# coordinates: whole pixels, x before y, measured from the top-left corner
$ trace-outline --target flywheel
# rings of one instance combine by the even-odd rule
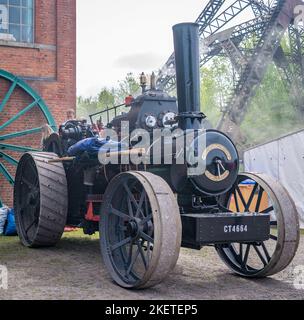
[[[14,173],[18,163],[21,154],[25,152],[32,152],[39,151],[41,146],[41,134],[46,124],[55,131],[56,129],[56,123],[49,109],[41,97],[25,82],[11,73],[0,69],[0,161],[0,206],[2,206],[4,192],[7,196],[7,189],[14,184]]]

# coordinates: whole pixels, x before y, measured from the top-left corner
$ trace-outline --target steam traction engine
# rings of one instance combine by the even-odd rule
[[[289,265],[295,255],[299,241],[299,227],[296,209],[286,190],[273,179],[261,174],[239,174],[239,158],[235,146],[225,134],[214,130],[204,130],[205,116],[200,110],[199,46],[198,24],[179,24],[174,27],[174,35],[177,77],[178,101],[153,86],[131,102],[129,112],[115,117],[107,126],[117,132],[118,140],[97,137],[91,126],[81,121],[69,121],[61,126],[59,134],[52,134],[45,143],[45,151],[40,153],[26,153],[20,161],[16,175],[15,190],[15,208],[18,231],[22,243],[29,247],[55,246],[62,236],[65,225],[81,226],[86,234],[100,231],[101,252],[106,266],[116,283],[125,288],[146,288],[157,284],[166,278],[176,265],[181,246],[198,250],[205,246],[213,246],[227,266],[240,275],[246,277],[266,277],[281,271]],[[192,149],[198,158],[204,160],[206,167],[201,173],[189,174],[189,163],[181,164],[176,161],[167,165],[162,156],[160,162],[129,164],[122,163],[121,158],[136,152],[142,153],[151,160],[150,151],[155,147],[152,143],[149,150],[134,148],[134,141],[122,140],[123,125],[127,121],[130,133],[135,129],[144,129],[152,136],[153,129],[179,130],[181,136],[192,130],[197,133],[185,147]],[[98,156],[116,154],[120,162],[103,164]],[[172,158],[176,160],[182,152],[176,145],[172,149]],[[199,145],[202,134],[207,142],[201,152]],[[163,150],[166,142],[160,137]]]

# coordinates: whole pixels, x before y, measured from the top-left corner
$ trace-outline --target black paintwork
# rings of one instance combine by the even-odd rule
[[[200,60],[199,37],[199,25],[194,23],[184,23],[173,26],[176,68],[176,78],[178,98],[179,118],[179,126],[183,129],[200,129],[202,125],[202,121],[206,116],[201,112],[200,93]]]
[[[201,249],[203,245],[214,244],[226,244],[240,242],[244,243],[257,242],[261,242],[269,240],[269,236],[270,214],[259,214],[259,215],[248,213],[237,214],[231,213],[219,213],[217,214],[185,214],[181,215],[183,228],[183,246],[195,249]]]
[[[110,124],[110,126],[119,132],[121,131],[121,121],[128,121],[129,125],[130,133],[136,129],[144,129],[150,131],[159,128],[159,129],[163,128],[162,119],[165,114],[169,112],[175,113],[177,116],[178,111],[176,98],[170,96],[163,91],[155,90],[150,90],[145,92],[134,100],[131,106],[131,110],[126,114],[116,117]],[[155,128],[149,128],[146,124],[146,118],[149,116],[154,116],[157,120],[157,124]]]

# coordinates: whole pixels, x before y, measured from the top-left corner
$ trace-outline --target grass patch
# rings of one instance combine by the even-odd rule
[[[20,257],[25,254],[26,254],[26,251],[20,242],[19,237],[12,237],[0,236],[0,256],[1,256],[6,259],[8,259],[9,256],[18,254]]]
[[[82,230],[83,229],[77,229],[76,231],[70,232],[65,232],[63,235],[62,240],[68,240],[69,242],[75,240],[76,243],[77,241],[81,243],[84,241],[98,240],[99,238],[99,234],[97,231],[94,236],[85,235]],[[18,237],[10,237],[0,236],[0,250],[2,254],[6,251],[12,250],[13,247],[15,251],[16,250],[20,251],[24,248],[20,243],[20,241]],[[304,229],[300,230],[301,236],[304,236]]]
[[[1,253],[8,252],[13,249],[14,250],[19,250],[17,251],[24,249],[24,248],[21,244],[18,236],[14,237],[12,237],[0,236],[0,256],[2,254]],[[96,235],[91,236],[85,235],[82,230],[83,229],[79,229],[73,232],[65,232],[63,235],[62,240],[66,240],[70,241],[75,240],[76,243],[78,239],[80,242],[94,240],[98,240],[99,238],[99,233],[94,234]]]
[[[17,237],[12,237],[0,236],[0,248],[3,245],[7,245],[14,244],[19,242],[19,238],[16,236]]]
[[[94,240],[98,240],[99,238],[99,234],[98,232],[93,235],[94,236],[85,235],[82,230],[83,229],[77,229],[76,231],[70,232],[65,232],[62,237],[64,239],[77,239]],[[17,244],[20,242],[18,236],[14,237],[12,237],[0,236],[0,247],[7,245],[16,244]]]
[[[84,234],[82,229],[77,229],[76,231],[70,232],[65,232],[63,235],[63,239],[76,239],[93,240],[98,240],[99,238],[99,234],[98,232],[91,236],[87,235]]]

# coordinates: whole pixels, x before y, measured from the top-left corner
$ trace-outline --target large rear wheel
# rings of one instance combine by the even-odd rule
[[[250,212],[260,214],[270,214],[270,236],[269,240],[264,242],[244,243],[237,243],[215,246],[219,255],[228,267],[238,274],[245,277],[258,278],[270,276],[275,274],[285,269],[292,261],[296,253],[299,243],[300,232],[298,215],[293,201],[282,185],[270,177],[262,174],[243,174],[238,177],[237,182],[230,192],[228,193],[223,201],[228,210],[238,212]]]
[[[164,180],[159,177],[147,172],[129,172],[118,175],[109,185],[104,198],[104,202],[101,213],[100,229],[102,254],[106,265],[116,283],[123,287],[140,289],[153,286],[164,280],[174,268],[178,259],[181,243],[181,223],[180,214],[176,199],[170,188]]]
[[[37,247],[54,246],[61,239],[67,219],[67,184],[65,172],[62,163],[49,163],[48,160],[57,159],[57,155],[50,153],[26,153],[20,160],[17,170],[14,191],[14,206],[15,210],[17,231],[22,243],[26,246],[31,247]]]
[[[46,124],[48,124],[51,130],[56,130],[56,123],[48,107],[40,96],[25,82],[16,76],[4,70],[0,70],[0,161],[0,207],[5,204],[10,205],[10,193],[14,184],[14,176],[19,159],[24,152],[39,152],[39,146],[41,138],[41,134]]]

